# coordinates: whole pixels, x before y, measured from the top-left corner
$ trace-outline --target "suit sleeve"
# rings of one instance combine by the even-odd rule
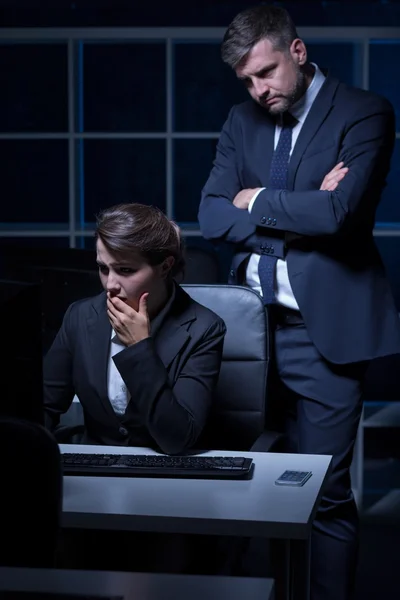
[[[249,218],[254,225],[267,229],[272,228],[308,236],[327,236],[348,232],[356,221],[361,207],[368,207],[372,216],[383,189],[390,164],[390,159],[393,148],[395,130],[393,110],[388,101],[375,98],[366,100],[357,107],[357,113],[350,119],[345,131],[337,162],[343,161],[349,171],[334,192],[314,190],[307,191],[263,190],[256,199]]]
[[[168,454],[178,454],[194,446],[205,425],[211,406],[214,390],[216,386],[221,365],[223,342],[226,329],[224,324],[220,319],[210,325],[192,351],[174,383],[169,380],[167,370],[156,352],[152,338],[148,338],[114,355],[113,359],[131,395],[131,400],[138,409],[149,432],[161,450]]]
[[[43,366],[44,392],[44,404],[45,426],[51,430],[55,430],[59,424],[60,416],[66,412],[71,405],[74,395],[74,391],[72,379],[71,322],[72,317],[71,315],[72,305],[68,308],[64,317],[62,325],[53,343],[45,357]]]
[[[202,191],[201,199],[198,216],[201,231],[204,238],[209,240],[220,241],[237,244],[244,250],[251,250],[255,249],[259,252],[260,241],[261,237],[256,234],[256,224],[252,223],[248,212],[234,206],[233,201],[237,193],[243,189],[240,179],[237,157],[236,139],[239,139],[239,125],[235,116],[235,107],[233,107],[221,132],[216,151],[216,155],[210,175]]]

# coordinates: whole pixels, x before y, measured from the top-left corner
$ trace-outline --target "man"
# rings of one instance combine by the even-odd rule
[[[246,86],[252,99],[232,108],[219,138],[214,165],[202,194],[198,218],[204,238],[232,243],[235,250],[229,282],[248,285],[262,294],[271,314],[276,382],[272,398],[284,421],[288,452],[333,454],[333,470],[316,517],[311,544],[311,598],[328,600],[345,600],[352,596],[357,552],[357,511],[351,489],[349,469],[362,407],[361,384],[369,360],[400,352],[400,328],[398,315],[373,237],[374,218],[389,169],[394,142],[394,115],[390,102],[374,94],[346,86],[307,61],[307,50],[287,12],[281,8],[262,5],[238,13],[227,30],[222,45],[222,57]]]

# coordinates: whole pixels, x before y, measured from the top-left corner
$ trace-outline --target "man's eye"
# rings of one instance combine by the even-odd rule
[[[99,271],[102,273],[107,273],[108,271],[107,267],[103,265],[98,265]]]
[[[275,67],[271,67],[271,68],[264,70],[261,76],[263,78],[271,76],[275,70]]]

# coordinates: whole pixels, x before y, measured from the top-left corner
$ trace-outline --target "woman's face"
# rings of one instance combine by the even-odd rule
[[[139,306],[139,299],[145,292],[149,293],[148,302],[149,313],[152,305],[156,307],[165,294],[166,288],[166,276],[170,268],[168,259],[161,264],[156,266],[151,266],[138,254],[129,253],[129,255],[115,257],[108,251],[101,240],[97,239],[96,246],[100,280],[105,291],[112,297],[116,296],[125,302],[135,310],[137,311]]]

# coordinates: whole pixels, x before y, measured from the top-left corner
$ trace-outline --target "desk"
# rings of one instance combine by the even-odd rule
[[[287,540],[288,553],[287,558],[289,565],[291,552],[294,546],[299,546],[304,560],[303,569],[289,569],[288,590],[295,589],[296,598],[309,598],[309,540],[313,521],[331,465],[331,456],[218,451],[205,453],[232,456],[239,455],[252,457],[255,464],[252,480],[236,481],[111,477],[85,477],[69,476],[64,478],[64,492],[62,525],[66,528],[119,530],[274,538]],[[60,445],[61,452],[154,454],[147,448],[136,448],[77,445]],[[313,475],[302,488],[277,486],[273,483],[286,469],[312,471]]]
[[[174,575],[96,571],[89,571],[46,569],[0,568],[0,591],[15,591],[45,593],[84,594],[94,596],[99,595],[102,600],[108,596],[119,597],[123,600],[205,600],[220,600],[226,598],[230,600],[273,600],[273,581],[269,579],[220,577],[187,575]],[[45,595],[42,600],[47,600]]]

